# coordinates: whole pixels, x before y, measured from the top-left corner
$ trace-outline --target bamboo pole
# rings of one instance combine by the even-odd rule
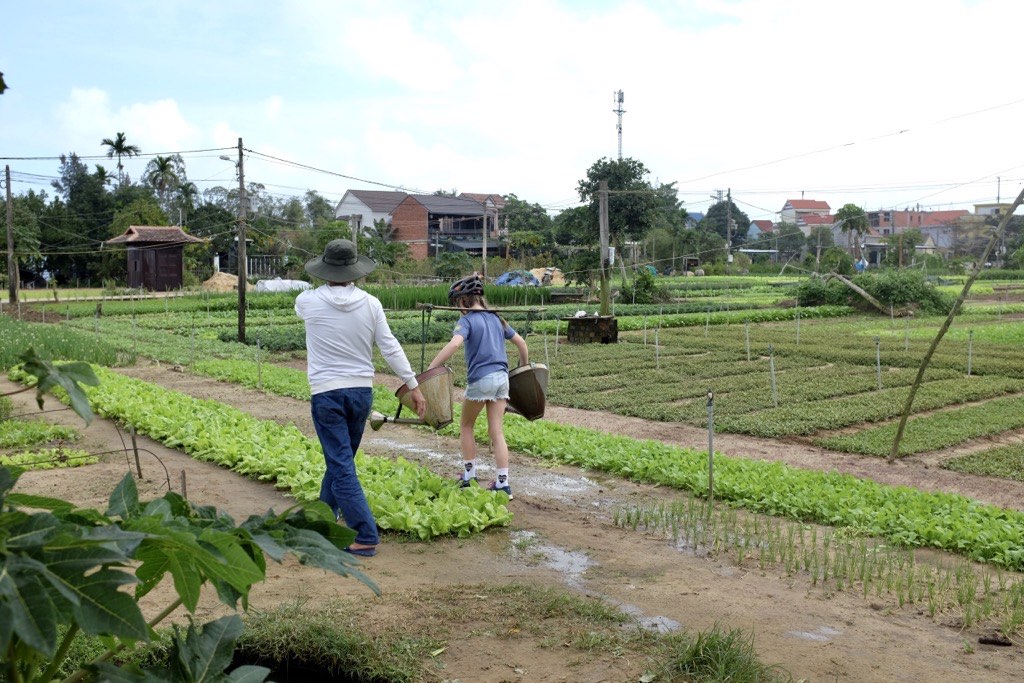
[[[932,357],[942,339],[948,330],[967,296],[973,284],[998,241],[1002,238],[1009,220],[1024,199],[1024,189],[1023,188],[1010,207],[1005,213],[996,230],[992,236],[981,258],[976,262],[971,274],[965,283],[962,291],[956,300],[949,314],[933,340],[919,367],[917,375],[908,395],[888,459],[890,464],[895,462],[906,425],[917,391]]]

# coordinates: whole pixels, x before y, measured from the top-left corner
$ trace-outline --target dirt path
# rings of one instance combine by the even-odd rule
[[[638,616],[650,627],[704,629],[717,625],[753,632],[758,653],[764,662],[782,664],[798,678],[813,681],[1012,681],[1024,678],[1024,658],[1019,647],[997,648],[976,644],[978,634],[941,625],[951,614],[934,621],[915,608],[898,609],[887,601],[812,588],[804,577],[786,577],[781,569],[762,571],[680,550],[670,541],[615,527],[610,517],[616,506],[675,497],[675,492],[513,455],[514,519],[509,528],[493,530],[470,539],[441,539],[422,544],[387,535],[379,556],[366,561],[366,569],[388,597],[380,612],[397,621],[414,620],[417,603],[400,599],[418,590],[461,590],[465,585],[527,582],[552,585],[603,598]],[[514,637],[470,631],[450,641],[443,656],[444,678],[468,681],[629,681],[638,679],[636,664],[612,656],[569,660],[559,648],[544,647],[541,638],[523,633]],[[237,517],[287,506],[289,499],[266,483],[251,480],[140,438],[140,445],[160,458],[176,491],[184,470],[190,500],[218,506]],[[198,397],[215,399],[263,418],[294,424],[304,433],[314,435],[307,402],[267,395],[152,365],[141,365],[123,372]],[[721,436],[715,442],[723,452],[819,467],[824,459],[843,471],[938,488],[956,485],[945,473],[902,463],[892,468],[875,461],[826,453],[812,448]],[[103,508],[110,490],[130,466],[122,454],[74,471],[27,473],[18,487]],[[291,564],[269,566],[267,582],[254,590],[252,604],[265,607],[302,598],[320,601],[337,596],[371,597],[363,586]],[[457,441],[413,428],[389,425],[378,432],[367,432],[363,448],[373,455],[408,458],[446,475],[457,470],[459,458]],[[550,409],[550,420],[706,448],[706,434],[696,429],[564,409]],[[83,432],[85,448],[121,448],[121,438],[109,421],[97,420]],[[158,496],[167,486],[163,467],[152,456],[143,460],[142,497]],[[204,601],[203,616],[221,612],[214,600]],[[22,410],[34,407],[30,393],[17,396]],[[54,413],[56,420],[82,425],[69,413]],[[973,642],[973,653],[965,652],[964,641]],[[938,475],[922,484],[917,476]],[[1009,491],[996,498],[1011,500]]]

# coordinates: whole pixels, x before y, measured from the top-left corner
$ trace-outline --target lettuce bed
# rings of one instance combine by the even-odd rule
[[[983,504],[956,494],[924,492],[913,488],[888,486],[847,475],[794,468],[778,463],[715,455],[715,496],[749,510],[835,526],[847,526],[906,545],[939,548],[1017,570],[1024,570],[1024,513]],[[640,440],[544,421],[529,422],[515,415],[506,415],[504,432],[510,449],[540,458],[604,471],[638,481],[656,483],[703,494],[707,489],[707,453],[673,446],[657,441]],[[263,366],[263,387],[272,392],[277,385],[308,400],[308,387],[303,387],[304,372],[278,367],[270,372]],[[254,363],[215,362],[220,377],[253,386],[255,371]],[[374,409],[394,413],[398,404],[391,391],[379,386],[375,388]],[[441,433],[457,437],[459,406],[455,406],[455,422]],[[476,439],[486,444],[486,422],[477,423]]]
[[[323,454],[318,441],[302,434],[296,427],[259,419],[215,401],[198,399],[94,366],[101,385],[85,388],[94,410],[100,416],[122,420],[140,432],[172,448],[178,448],[200,460],[213,462],[262,480],[270,480],[302,502],[317,501],[324,468]],[[493,526],[507,524],[512,517],[500,496],[478,489],[462,489],[422,467],[401,458],[395,460],[358,455],[357,462],[359,476],[379,526],[423,539],[452,534],[464,537]]]

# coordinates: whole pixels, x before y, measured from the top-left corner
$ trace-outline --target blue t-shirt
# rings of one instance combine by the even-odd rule
[[[465,355],[468,369],[467,378],[469,382],[474,382],[491,373],[499,371],[508,371],[508,363],[504,340],[511,339],[516,333],[510,326],[504,325],[496,314],[484,311],[470,311],[461,317],[455,327],[454,334],[463,336],[465,345]]]

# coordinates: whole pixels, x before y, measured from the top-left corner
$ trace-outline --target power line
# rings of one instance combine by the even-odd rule
[[[273,160],[296,167],[350,180],[390,188],[395,191],[407,191],[399,185],[366,179],[348,175],[333,171],[316,167],[309,165],[280,158],[272,155],[260,153],[245,147],[245,151],[264,158]],[[420,191],[414,191],[409,194],[429,194],[428,192]]]
[[[912,131],[911,127],[896,131],[845,143],[836,144],[826,147],[768,161],[713,173],[696,178],[679,182],[689,183],[731,173],[759,168],[801,158],[856,145],[905,134]],[[1024,103],[1024,98],[1013,101],[945,118],[922,126],[924,128],[938,125],[953,120],[983,113],[998,109]]]
[[[0,160],[11,161],[34,161],[55,160],[59,161],[63,157],[68,160],[73,155],[80,160],[92,160],[111,159],[116,157],[116,154],[112,155],[105,154],[101,155],[79,155],[76,153],[72,152],[70,153],[53,156],[0,157]],[[188,155],[237,149],[234,147],[228,147],[226,148],[214,148],[195,150],[191,150],[171,151],[146,153],[148,155],[159,156]]]

